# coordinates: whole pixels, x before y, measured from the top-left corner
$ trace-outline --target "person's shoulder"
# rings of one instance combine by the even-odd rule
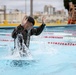
[[[24,27],[20,24],[16,27],[20,27],[22,28]]]
[[[44,23],[40,24],[43,26],[46,26],[46,24]]]

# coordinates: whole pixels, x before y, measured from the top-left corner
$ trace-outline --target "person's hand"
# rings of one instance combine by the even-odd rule
[[[21,26],[24,26],[27,21],[27,17],[25,15],[22,21]]]
[[[42,18],[42,24],[45,24],[45,21],[46,19],[44,15]]]

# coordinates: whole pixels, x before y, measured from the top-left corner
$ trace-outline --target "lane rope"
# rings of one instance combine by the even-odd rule
[[[60,42],[48,42],[48,44],[50,44],[61,45],[72,46],[76,46],[76,43],[72,43]]]
[[[72,43],[64,42],[46,42],[49,44],[61,45],[72,46],[76,46],[76,43]],[[9,41],[12,42],[15,40],[8,40],[2,39],[4,40],[0,40],[0,41],[9,42]],[[36,43],[41,43],[38,41],[30,41]],[[42,42],[43,45],[45,42]]]

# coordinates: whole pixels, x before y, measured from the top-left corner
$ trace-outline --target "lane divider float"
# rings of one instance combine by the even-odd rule
[[[0,39],[0,41],[8,42],[9,41],[13,42],[15,40],[10,40],[4,39]]]
[[[0,33],[0,36],[11,36],[11,33]]]
[[[50,44],[61,45],[72,46],[76,46],[76,43],[72,43],[62,42],[48,42],[48,44]]]
[[[72,46],[76,46],[76,43],[72,43],[64,42],[49,42],[45,41],[49,44],[59,45]],[[15,40],[8,40],[2,39],[4,40],[0,40],[0,41],[9,42],[13,42]],[[41,43],[39,41],[35,41],[35,43]],[[45,42],[42,42],[43,45]],[[34,42],[33,40],[32,42]]]
[[[54,38],[63,39],[63,36],[43,36],[43,38]]]

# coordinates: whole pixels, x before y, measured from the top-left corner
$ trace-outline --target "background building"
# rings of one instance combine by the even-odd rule
[[[54,15],[55,11],[55,7],[54,7],[50,5],[45,5],[44,8],[44,13],[46,13],[48,15]]]
[[[37,19],[38,22],[41,22],[41,18],[42,18],[42,16],[45,16],[46,17],[46,22],[50,23],[51,22],[51,23],[54,22],[55,23],[57,20],[60,20],[61,22],[63,22],[67,20],[67,17],[66,14],[64,10],[56,10],[56,8],[50,5],[45,5],[43,9],[45,10],[42,12],[41,11],[36,12],[33,15],[34,18]],[[26,15],[27,16],[27,14],[24,12],[18,9],[11,9],[8,11],[8,9],[3,7],[0,8],[1,11],[0,11],[0,23],[3,23],[6,20],[8,21],[8,23],[21,23],[22,19]],[[4,12],[5,9],[5,12]],[[6,6],[5,6],[6,7]],[[8,11],[8,12],[7,11]]]

